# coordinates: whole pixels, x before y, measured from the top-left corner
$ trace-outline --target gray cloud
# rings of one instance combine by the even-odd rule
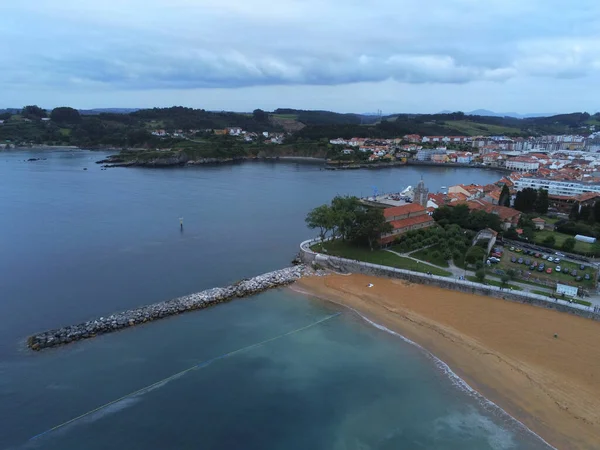
[[[481,83],[503,84],[517,80],[543,78],[560,80],[594,78],[600,74],[600,39],[594,31],[600,29],[600,7],[595,0],[582,0],[572,5],[560,0],[376,0],[368,2],[353,0],[280,0],[276,2],[265,0],[143,0],[94,2],[38,0],[34,4],[22,2],[0,5],[0,26],[7,36],[0,44],[6,67],[0,72],[0,83],[13,88],[22,87],[135,91],[166,89],[176,90],[278,86],[341,86],[356,83],[381,83],[388,80],[411,85],[465,85]]]

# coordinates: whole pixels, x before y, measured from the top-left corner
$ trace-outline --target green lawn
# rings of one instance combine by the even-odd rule
[[[296,120],[298,119],[298,115],[296,114],[271,114],[269,115],[276,118],[285,119],[291,119]]]
[[[505,271],[511,268],[518,271],[531,272],[531,276],[535,278],[557,282],[571,285],[584,286],[588,288],[593,288],[595,283],[595,268],[586,264],[586,268],[584,271],[580,270],[580,264],[576,264],[571,262],[563,261],[559,264],[561,268],[568,267],[570,271],[577,270],[577,274],[583,276],[587,273],[592,275],[590,280],[582,280],[577,283],[576,278],[566,273],[556,273],[553,269],[557,268],[555,263],[550,263],[540,258],[536,258],[530,255],[525,255],[522,253],[516,253],[509,250],[505,250],[501,263],[496,265],[496,267]],[[510,260],[513,255],[517,258],[529,259],[535,261],[539,264],[543,262],[546,266],[552,268],[553,272],[550,275],[545,272],[531,271],[524,264],[512,263]],[[519,279],[519,281],[528,282],[523,280]],[[536,284],[530,282],[527,284]]]
[[[547,216],[541,216],[541,218],[545,220],[547,223],[554,224],[560,220],[561,219],[556,218],[552,218]]]
[[[573,236],[566,234],[554,231],[540,230],[535,232],[534,240],[537,244],[544,245],[543,242],[548,236],[554,236],[555,240],[555,246],[560,247],[566,239]],[[576,241],[575,247],[575,251],[582,253],[592,253],[592,244],[587,243],[579,241]]]
[[[425,264],[407,258],[401,257],[393,253],[383,250],[375,250],[371,251],[367,248],[360,247],[345,241],[337,240],[316,244],[310,248],[314,251],[335,256],[398,268],[425,273],[430,272],[435,275],[446,276],[451,276],[450,272]]]
[[[497,135],[516,133],[521,133],[521,130],[517,128],[508,127],[486,124],[477,123],[466,120],[460,120],[456,121],[445,121],[446,126],[455,129],[468,135],[476,136],[484,134]]]
[[[554,296],[554,294],[535,290],[531,292],[533,293],[551,298],[557,298],[563,300],[565,300],[585,306],[591,306],[592,304],[591,302],[584,300],[580,300],[582,299],[568,297]]]
[[[499,287],[503,287],[502,282],[500,281],[485,279],[483,283],[482,283],[474,276],[468,276],[465,278],[469,281],[482,284],[495,286]],[[505,288],[508,289],[512,288],[512,290],[520,291],[523,290],[521,287],[514,285],[510,284],[506,284]]]
[[[60,128],[60,131],[61,135],[66,136],[68,136],[67,137],[71,135],[71,132],[72,130],[68,128]]]
[[[449,267],[448,261],[446,261],[440,253],[440,248],[437,244],[433,246],[429,247],[410,254],[411,257],[442,267]],[[436,252],[438,253],[437,258],[432,255]]]

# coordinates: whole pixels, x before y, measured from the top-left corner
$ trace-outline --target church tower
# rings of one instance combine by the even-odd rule
[[[421,179],[414,190],[413,203],[417,203],[424,207],[427,207],[428,195],[429,191],[425,186],[423,179]]]

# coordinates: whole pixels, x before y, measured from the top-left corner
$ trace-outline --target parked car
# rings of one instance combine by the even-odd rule
[[[549,259],[548,258],[548,256],[546,255],[542,255],[542,259],[545,260]]]
[[[546,269],[546,273],[549,274],[553,273],[552,272],[552,267],[551,269],[550,267]]]
[[[561,257],[565,257],[565,255],[559,252],[556,252],[555,255]]]
[[[499,263],[500,261],[500,259],[496,257],[492,257],[488,259],[493,263]]]
[[[553,262],[553,257],[549,256],[547,258],[548,263],[549,262]]]
[[[580,270],[585,270],[586,268],[586,266],[582,264],[580,266]]]
[[[524,251],[520,248],[516,248],[518,249],[515,249],[515,252],[520,253]]]
[[[563,273],[568,273],[566,274],[570,273],[570,269],[568,267],[564,267],[563,269]]]
[[[536,261],[532,261],[532,265],[535,267],[539,266],[538,265],[538,262]]]
[[[573,269],[575,270],[572,270],[571,274],[573,277],[577,276],[577,270]]]
[[[537,270],[540,272],[543,272],[544,270],[544,269],[543,265],[539,265],[541,266],[538,266]]]
[[[545,265],[543,262],[539,267],[543,270],[544,270],[545,266]]]
[[[554,258],[554,263],[558,264],[559,263],[561,262],[561,259],[559,258]]]
[[[517,264],[523,264],[524,262],[523,258],[519,258],[517,262],[519,263]]]
[[[560,273],[562,269],[560,265],[556,266],[556,272]]]
[[[511,262],[514,263],[518,260],[517,259],[514,255],[512,258],[511,256]]]
[[[531,260],[528,258],[526,258],[524,264],[525,262],[525,265],[529,266],[531,264]]]
[[[511,246],[509,250],[511,251],[515,251],[515,247],[513,246]]]
[[[491,254],[492,257],[501,258],[502,254],[497,252],[495,252]]]
[[[542,255],[539,253],[535,253],[535,255],[533,255],[537,258],[540,258]]]
[[[532,271],[534,271],[536,267],[535,265],[532,265],[528,268]]]
[[[589,273],[586,273],[584,276],[585,280],[590,280],[591,278]]]
[[[580,282],[581,280],[582,282],[582,277],[581,276],[577,276],[576,279],[576,281]]]

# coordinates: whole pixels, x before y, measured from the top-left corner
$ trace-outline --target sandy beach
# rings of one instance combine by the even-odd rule
[[[419,344],[442,360],[472,387],[502,408],[556,448],[563,449],[600,449],[600,322],[523,304],[393,280],[361,275],[331,275],[324,277],[303,278],[292,286],[294,290],[350,307],[369,319],[401,334]]]

